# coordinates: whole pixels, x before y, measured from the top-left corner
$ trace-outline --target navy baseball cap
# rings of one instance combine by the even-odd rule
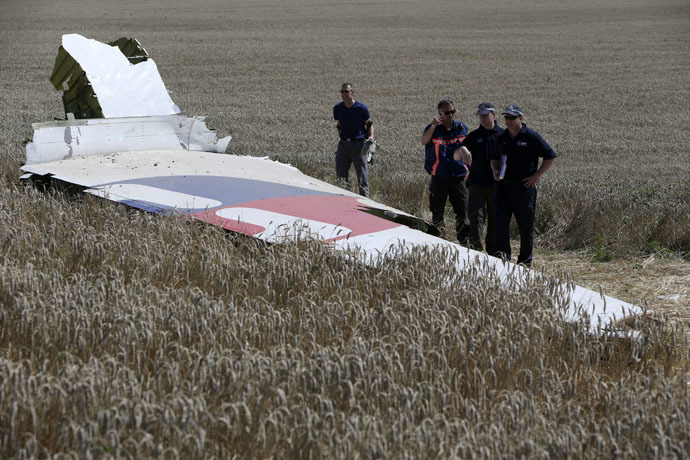
[[[495,106],[492,103],[488,102],[481,102],[478,107],[476,114],[479,115],[483,115],[487,114],[491,112],[496,112]]]
[[[506,114],[518,117],[524,115],[521,108],[518,106],[513,104],[506,107],[502,113],[502,115],[506,115]]]

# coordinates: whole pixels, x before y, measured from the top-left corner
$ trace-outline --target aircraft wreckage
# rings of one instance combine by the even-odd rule
[[[434,228],[418,218],[308,176],[291,166],[263,158],[224,154],[231,137],[217,139],[216,133],[207,128],[202,117],[185,117],[170,98],[154,62],[136,40],[122,38],[108,45],[71,33],[64,35],[50,80],[57,89],[62,89],[67,120],[33,124],[33,141],[27,144],[23,180],[34,182],[57,181],[80,187],[84,192],[153,213],[186,215],[220,227],[271,242],[278,242],[307,236],[321,239],[335,249],[359,255],[360,262],[375,265],[383,254],[423,247],[441,248],[460,272],[477,263],[486,264],[505,285],[519,289],[538,277],[535,272],[428,234]],[[579,286],[563,283],[555,305],[569,322],[589,318],[591,331],[623,333],[616,329],[622,323],[647,313],[645,309]]]

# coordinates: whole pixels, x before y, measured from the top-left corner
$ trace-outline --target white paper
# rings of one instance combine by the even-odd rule
[[[507,155],[503,154],[505,155],[501,155],[501,161],[499,173],[499,179],[503,179],[504,178],[507,164]]]

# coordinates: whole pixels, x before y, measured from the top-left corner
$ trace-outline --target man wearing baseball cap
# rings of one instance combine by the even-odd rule
[[[481,102],[476,111],[480,124],[478,128],[470,132],[461,144],[470,151],[473,159],[472,166],[468,181],[468,210],[470,225],[469,246],[473,249],[481,251],[485,219],[487,223],[485,242],[486,251],[490,255],[496,255],[495,244],[494,191],[494,180],[491,165],[491,158],[497,147],[497,138],[505,130],[496,123],[496,108],[491,102]]]
[[[511,253],[509,227],[511,216],[514,215],[520,232],[520,251],[516,263],[529,266],[532,261],[534,224],[536,211],[537,189],[536,185],[544,173],[549,169],[557,155],[551,147],[536,131],[529,129],[523,121],[524,113],[518,105],[509,105],[502,113],[506,126],[505,132],[498,136],[497,148],[492,157],[492,168],[495,181],[494,203],[496,218],[496,251],[510,261]],[[541,165],[538,164],[541,156]]]

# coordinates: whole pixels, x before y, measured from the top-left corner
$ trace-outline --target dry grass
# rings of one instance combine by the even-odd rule
[[[26,1],[4,1],[0,25],[2,121],[0,138],[0,457],[233,457],[425,458],[684,457],[690,449],[686,335],[678,329],[688,321],[689,185],[686,146],[690,143],[687,76],[690,8],[682,1],[550,2],[499,2],[430,4],[403,0],[348,4],[319,1],[255,1],[228,6],[219,1],[128,2]],[[336,133],[330,115],[341,81],[354,80],[359,97],[372,108],[382,151],[371,172],[372,198],[428,218],[426,182],[418,139],[438,99],[449,96],[456,101],[459,119],[475,125],[473,109],[480,100],[523,105],[529,121],[554,146],[560,157],[540,187],[538,265],[625,300],[663,307],[670,315],[643,327],[644,342],[589,336],[581,325],[563,324],[551,307],[555,284],[550,276],[514,294],[496,285],[481,266],[458,276],[452,287],[438,281],[452,274],[443,254],[425,253],[387,260],[382,271],[357,266],[312,241],[269,247],[198,223],[148,215],[98,200],[75,200],[16,186],[24,139],[31,137],[31,123],[63,115],[60,99],[47,81],[62,34],[71,32],[106,41],[125,35],[138,37],[154,58],[173,97],[186,113],[208,115],[210,125],[234,136],[232,153],[273,156],[317,177],[332,181]]]
[[[537,249],[538,258],[534,268],[545,270],[549,274],[565,270],[575,283],[608,293],[622,300],[644,306],[664,314],[683,329],[686,334],[690,334],[690,268],[688,262],[673,255],[663,252],[636,259],[616,259],[606,262],[598,262],[589,250],[558,252],[546,249]]]
[[[42,456],[53,452],[78,455],[224,457],[231,455],[364,457],[479,456],[636,455],[642,453],[672,455],[687,447],[687,397],[679,334],[662,322],[645,326],[646,343],[590,336],[581,325],[563,324],[550,306],[555,286],[549,278],[533,284],[516,294],[499,287],[481,266],[456,276],[454,285],[439,282],[453,273],[443,254],[421,252],[409,257],[392,257],[378,271],[350,263],[318,243],[307,242],[268,247],[191,221],[159,218],[93,199],[66,205],[62,196],[43,196],[31,189],[11,190],[31,213],[14,213],[2,245],[2,332],[0,338],[3,405],[0,422],[5,429],[0,441],[6,456]],[[32,253],[24,251],[39,234],[46,244]]]

